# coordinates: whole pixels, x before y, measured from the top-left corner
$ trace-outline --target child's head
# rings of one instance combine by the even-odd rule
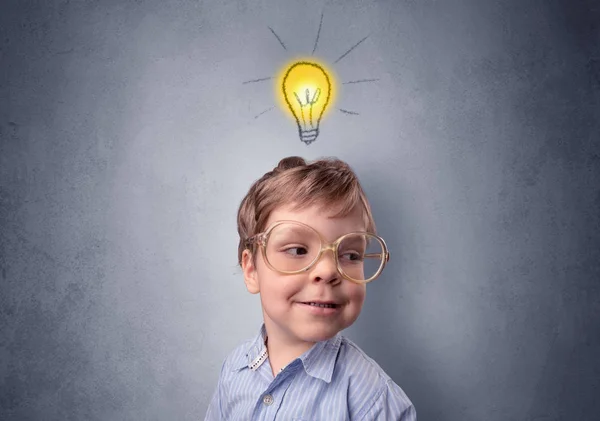
[[[375,234],[375,227],[369,203],[355,174],[347,164],[337,159],[324,159],[309,163],[298,157],[289,157],[280,161],[278,166],[255,182],[242,202],[238,212],[238,232],[240,236],[238,260],[243,270],[247,288],[252,293],[260,293],[266,327],[270,335],[277,335],[289,342],[315,342],[327,339],[353,323],[360,313],[365,296],[365,283],[350,281],[354,279],[365,279],[363,261],[367,252],[372,256],[382,255],[374,267],[382,269],[388,256],[385,244],[376,237],[362,234],[367,233]],[[324,244],[332,244],[339,239],[336,255],[326,250],[317,258],[318,252]],[[262,234],[270,229],[269,236]],[[377,252],[367,251],[368,246]]]
[[[238,249],[238,262],[241,266],[242,253],[246,248],[245,240],[266,229],[266,222],[273,210],[281,206],[296,206],[297,211],[312,205],[316,205],[335,211],[334,216],[346,216],[357,207],[363,212],[367,231],[375,233],[376,229],[368,201],[355,173],[346,163],[338,159],[323,159],[308,163],[302,157],[288,157],[281,160],[276,168],[264,175],[252,185],[239,207],[237,220],[240,239]]]

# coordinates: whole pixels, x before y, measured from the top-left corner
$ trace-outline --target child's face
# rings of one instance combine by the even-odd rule
[[[365,298],[366,286],[354,283],[343,278],[338,271],[333,254],[329,251],[325,252],[317,263],[308,271],[293,275],[284,275],[270,269],[265,263],[261,252],[257,248],[256,264],[252,264],[252,259],[248,251],[244,251],[243,266],[246,284],[250,293],[260,293],[265,325],[269,336],[277,336],[280,340],[292,345],[315,342],[329,339],[342,330],[352,325],[359,315]],[[321,234],[326,241],[332,242],[346,233],[366,230],[365,223],[360,209],[343,218],[329,218],[330,212],[318,205],[294,212],[288,207],[280,207],[272,212],[266,226],[281,220],[293,220],[309,225]],[[334,309],[305,304],[310,302],[333,302],[337,305]]]

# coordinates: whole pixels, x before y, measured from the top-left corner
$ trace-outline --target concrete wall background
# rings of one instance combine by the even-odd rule
[[[592,2],[394,1],[309,1],[140,2],[3,1],[0,25],[0,420],[202,420],[225,354],[259,329],[259,301],[245,291],[236,259],[235,211],[250,184],[285,156],[298,154],[308,159],[333,155],[349,161],[358,174],[371,200],[380,231],[394,256],[384,275],[369,287],[363,315],[347,334],[384,367],[415,403],[420,420],[593,420],[598,412],[599,363],[600,191],[598,8]],[[279,109],[253,118],[274,103],[270,82],[242,84],[246,80],[268,76],[296,54],[311,53],[322,11],[325,17],[316,54],[330,64],[366,34],[371,37],[332,67],[340,81],[378,77],[378,82],[344,85],[337,106],[361,113],[354,117],[334,110],[322,124],[320,138],[308,147],[299,141],[295,128]],[[272,27],[286,44],[285,51],[267,28]]]

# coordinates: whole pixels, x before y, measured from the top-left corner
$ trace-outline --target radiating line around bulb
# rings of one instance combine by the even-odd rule
[[[274,77],[266,77],[262,78],[245,81],[242,84],[254,83],[264,81],[270,80]]]
[[[314,47],[311,54],[314,54],[316,50],[319,39],[322,26],[323,20],[323,16],[324,14],[322,12],[321,17],[319,27],[317,35],[315,42]]]
[[[380,80],[378,79],[360,79],[362,80],[357,80],[345,82],[342,83],[344,84],[354,84],[358,83],[373,82]]]
[[[285,45],[282,41],[281,39],[275,32],[271,27],[268,27],[273,34],[277,39],[284,49],[287,51],[287,49]]]
[[[262,115],[274,109],[275,107],[273,106],[263,111],[255,116],[254,119],[256,119]]]
[[[352,51],[357,47],[370,36],[368,35],[366,36],[353,46],[336,60],[334,63],[334,64],[340,61],[341,60]]]

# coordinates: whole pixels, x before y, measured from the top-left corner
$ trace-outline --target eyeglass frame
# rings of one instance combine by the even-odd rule
[[[380,276],[384,269],[390,258],[390,252],[383,238],[373,233],[356,231],[344,234],[332,243],[328,243],[318,231],[312,227],[299,221],[287,220],[280,220],[273,223],[263,232],[254,235],[245,240],[246,249],[249,249],[251,245],[257,245],[261,246],[263,258],[268,267],[274,271],[284,275],[291,275],[298,274],[309,271],[321,258],[325,251],[331,250],[334,256],[337,271],[344,279],[357,284],[366,284],[371,282]],[[266,255],[266,245],[270,234],[276,227],[286,223],[290,223],[303,226],[311,230],[317,234],[320,240],[321,248],[318,254],[309,265],[302,269],[294,271],[283,271],[273,267]],[[376,238],[381,244],[383,248],[382,253],[371,253],[365,256],[372,257],[376,255],[380,257],[382,262],[379,268],[375,274],[367,280],[360,280],[352,278],[345,273],[341,267],[337,250],[342,241],[348,237],[355,234],[364,235],[368,235]]]

